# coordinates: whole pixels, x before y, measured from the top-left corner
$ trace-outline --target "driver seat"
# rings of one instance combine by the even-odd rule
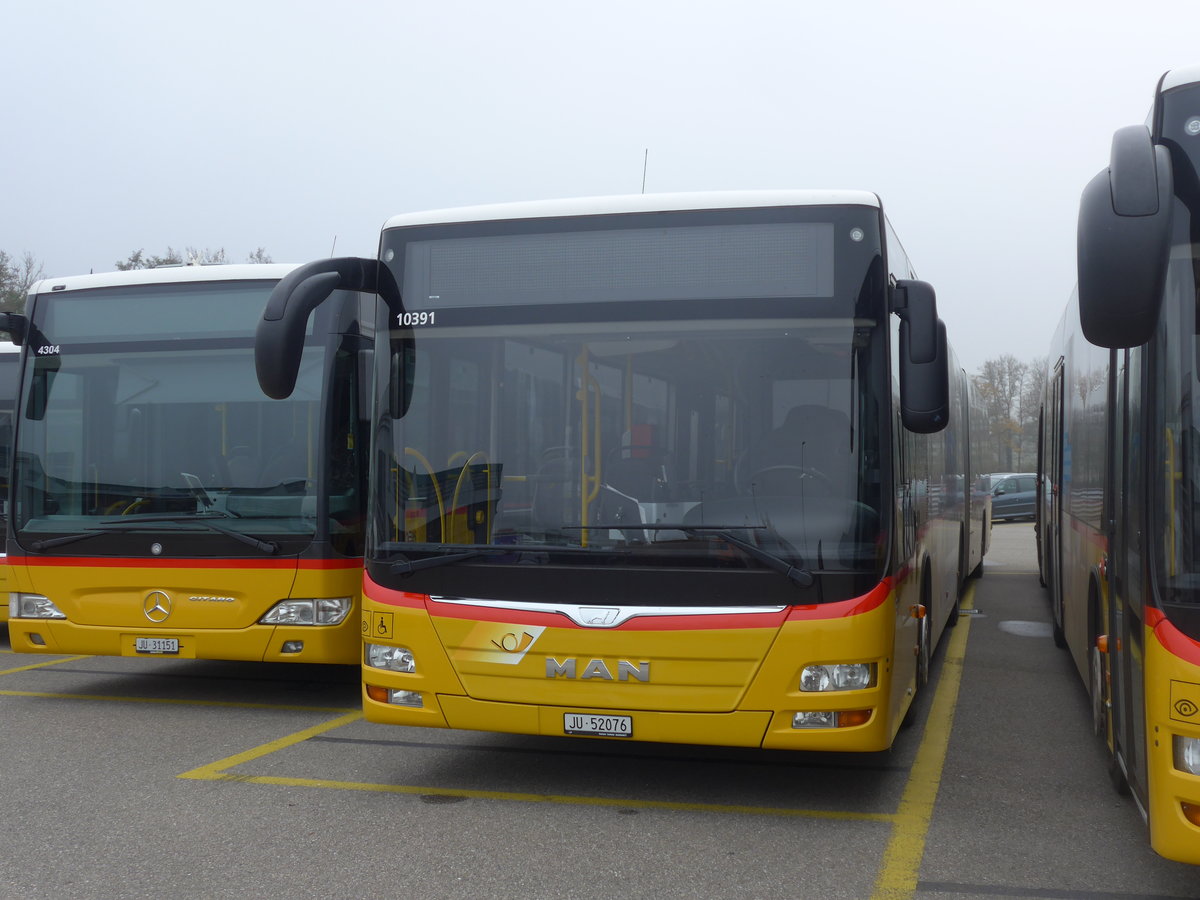
[[[766,437],[758,468],[756,490],[763,493],[780,494],[814,493],[819,496],[846,496],[852,471],[850,420],[844,412],[821,405],[806,404],[791,408],[781,425]],[[815,470],[815,474],[806,476],[799,470]]]

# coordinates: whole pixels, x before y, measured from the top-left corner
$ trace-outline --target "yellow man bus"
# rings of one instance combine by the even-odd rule
[[[343,293],[322,307],[303,333],[297,391],[285,404],[270,400],[259,389],[253,368],[254,331],[269,293],[290,265],[181,266],[44,280],[32,288],[24,315],[6,314],[0,326],[17,336],[24,352],[15,419],[15,448],[8,533],[10,641],[18,652],[346,663],[358,661],[365,474],[360,463],[364,424],[359,414],[359,372],[369,351],[358,326],[358,296]]]
[[[452,210],[396,217],[384,227],[379,259],[313,262],[279,283],[258,332],[257,371],[268,395],[288,396],[295,339],[320,296],[335,287],[378,293],[370,506],[363,617],[365,716],[373,722],[539,734],[763,747],[866,751],[887,747],[929,672],[930,655],[945,626],[956,621],[960,581],[982,564],[984,513],[973,505],[965,378],[952,360],[931,290],[913,272],[873,193],[785,191],[602,198]]]
[[[1078,286],[1052,343],[1042,419],[1039,549],[1058,643],[1068,648],[1091,693],[1094,727],[1111,751],[1111,775],[1119,791],[1130,792],[1147,821],[1152,848],[1167,858],[1200,865],[1200,410],[1196,403],[1200,382],[1200,281],[1200,66],[1166,73],[1158,84],[1147,124],[1120,129],[1113,138],[1111,164],[1085,188],[1079,209]]]

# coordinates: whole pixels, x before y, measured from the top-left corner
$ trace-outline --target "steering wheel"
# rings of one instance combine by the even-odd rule
[[[806,479],[811,480],[822,487],[827,494],[831,496],[835,493],[832,482],[826,474],[812,467],[783,464],[765,466],[759,469],[752,474],[749,480],[751,484],[775,473],[791,473],[798,484],[803,485]]]

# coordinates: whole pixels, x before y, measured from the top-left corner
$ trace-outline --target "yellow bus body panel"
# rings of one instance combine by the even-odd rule
[[[17,652],[121,656],[157,656],[134,650],[137,637],[177,638],[180,652],[168,655],[175,658],[355,664],[360,660],[361,633],[357,605],[361,590],[361,566],[340,563],[307,565],[291,560],[272,561],[270,565],[254,565],[245,560],[199,561],[192,565],[104,559],[69,563],[25,565],[15,560],[9,568],[9,590],[41,594],[51,599],[67,619],[10,619],[10,644]],[[352,597],[351,613],[337,626],[265,625],[257,621],[280,600],[292,598],[329,598]],[[146,599],[158,591],[165,596],[171,612],[161,621],[153,621],[145,609],[157,602]],[[283,644],[296,641],[304,643],[299,652],[283,652]]]
[[[1155,629],[1147,627],[1144,635],[1146,700],[1147,758],[1150,840],[1154,850],[1165,858],[1200,865],[1200,827],[1188,821],[1183,812],[1183,802],[1200,809],[1200,776],[1176,770],[1174,762],[1174,736],[1200,739],[1200,666],[1171,652],[1158,637]],[[1183,642],[1189,640],[1176,632],[1173,639]],[[1200,649],[1193,649],[1191,653],[1200,654]],[[1169,628],[1164,622],[1160,629]]]
[[[364,597],[363,631],[369,641],[406,647],[413,653],[416,672],[402,673],[364,666],[364,716],[370,721],[399,725],[444,727],[539,735],[564,735],[564,713],[632,716],[634,740],[807,750],[874,751],[889,747],[905,705],[894,700],[911,692],[890,690],[893,673],[894,598],[889,592],[885,601],[852,615],[823,618],[817,606],[809,619],[796,612],[775,614],[771,627],[696,628],[703,617],[665,617],[667,628],[631,622],[611,629],[578,627],[559,615],[513,616],[514,621],[474,619],[464,610],[452,616],[431,616],[424,603],[396,605]],[[807,664],[874,663],[875,682],[866,689],[816,693],[799,691],[800,673]],[[865,723],[841,728],[792,728],[796,711],[869,711]],[[369,697],[368,687],[420,693],[420,708],[380,702]]]

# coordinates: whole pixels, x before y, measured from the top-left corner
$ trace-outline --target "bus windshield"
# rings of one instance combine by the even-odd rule
[[[883,292],[871,293],[879,242],[859,248],[863,231],[842,240],[854,250],[836,258],[834,225],[795,223],[750,233],[689,234],[686,228],[664,230],[661,239],[701,248],[695,263],[726,248],[744,263],[740,273],[710,267],[714,280],[696,280],[692,265],[655,271],[648,260],[679,255],[648,254],[646,271],[636,280],[619,258],[627,233],[576,240],[573,234],[507,245],[520,259],[536,251],[537,267],[509,267],[510,255],[483,252],[486,241],[472,240],[471,267],[437,278],[439,253],[423,242],[406,254],[406,310],[429,306],[433,316],[406,314],[416,329],[381,320],[377,334],[389,336],[388,352],[376,352],[379,391],[370,556],[383,561],[446,554],[445,544],[490,548],[480,556],[488,566],[537,562],[635,567],[758,568],[761,562],[745,545],[810,571],[881,577],[888,524],[882,515],[881,432],[887,421]],[[766,245],[770,267],[745,266],[747,247]],[[590,249],[608,254],[603,265],[588,261]],[[524,273],[535,272],[554,287],[534,284]],[[643,247],[648,236],[640,231],[630,246]],[[780,252],[779,241],[796,249],[798,257]],[[700,300],[685,298],[704,287]]]
[[[141,523],[153,523],[158,532],[178,530],[198,553],[211,552],[216,540],[222,553],[263,553],[265,540],[310,542],[316,528],[317,448],[324,350],[308,347],[295,395],[285,403],[268,400],[257,387],[253,364],[253,329],[274,281],[235,283],[224,282],[109,288],[41,296],[31,316],[30,359],[20,397],[14,523],[19,542],[33,549],[78,543],[79,553],[113,552],[113,542]],[[253,543],[230,541],[230,533],[255,536]],[[221,524],[201,526],[199,519]]]

